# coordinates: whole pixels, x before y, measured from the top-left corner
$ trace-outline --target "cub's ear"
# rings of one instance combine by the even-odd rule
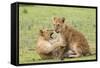
[[[53,17],[53,20],[56,20],[57,18],[58,17]]]
[[[65,22],[65,18],[63,16],[62,18],[62,22],[64,23]]]
[[[57,22],[55,22],[57,18],[58,17],[53,17],[52,20],[53,22],[51,23],[55,24]]]
[[[43,30],[40,30],[40,35],[43,36]]]

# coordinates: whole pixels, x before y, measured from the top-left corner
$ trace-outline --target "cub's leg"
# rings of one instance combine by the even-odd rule
[[[73,43],[75,44],[70,45],[70,50],[71,48],[72,53],[70,53],[69,52],[68,57],[80,57],[82,54],[81,46],[77,43]]]
[[[68,56],[70,55],[74,55],[75,54],[72,50],[68,50],[68,51],[64,53],[64,58],[70,57]]]
[[[64,52],[64,47],[60,47],[60,46],[56,48],[55,48],[53,52],[52,53],[54,57],[54,59],[61,60],[65,59],[64,58],[63,56]]]
[[[58,58],[61,60],[65,59],[64,58],[65,48],[66,50],[65,46],[63,46],[65,47],[61,46],[59,52]]]

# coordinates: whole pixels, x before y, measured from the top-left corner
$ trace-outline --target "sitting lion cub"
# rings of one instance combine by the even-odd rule
[[[64,51],[62,50],[64,50],[63,47],[65,46],[63,42],[62,38],[60,34],[56,34],[53,32],[55,31],[51,30],[43,29],[45,30],[40,30],[40,35],[38,39],[36,50],[38,54],[39,54],[42,59],[50,59],[54,58],[59,59],[57,58],[62,59],[62,55]],[[55,38],[54,35],[54,33],[55,34]]]
[[[74,28],[69,25],[68,25],[67,21],[65,25],[65,18],[63,17],[54,17],[53,20],[53,22],[52,22],[54,26],[55,31],[58,33],[60,33],[63,39],[63,41],[64,39],[66,43],[67,41],[66,48],[65,52],[64,57],[78,57],[82,56],[91,55],[90,48],[90,47],[87,40],[83,34]]]

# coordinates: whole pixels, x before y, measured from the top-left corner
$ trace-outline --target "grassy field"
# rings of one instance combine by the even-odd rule
[[[39,6],[35,5],[33,6],[29,5],[31,6],[20,5],[19,8],[19,37],[20,35],[19,40],[19,62],[20,64],[27,63],[46,62],[44,61],[39,61],[40,58],[39,55],[36,53],[37,52],[31,49],[35,49],[38,36],[39,30],[45,28],[49,28],[49,29],[53,28],[53,24],[50,22],[52,22],[52,18],[56,16],[63,17],[65,17],[67,23],[68,22],[79,31],[83,33],[88,41],[88,42],[90,46],[92,54],[93,52],[94,54],[96,50],[95,47],[96,49],[96,43],[95,45],[96,41],[96,10],[91,8],[92,9],[84,8],[80,8],[64,7],[57,7],[43,6]],[[96,58],[95,54],[94,55],[88,56],[77,58],[67,58],[63,60],[65,61],[69,61],[86,60],[91,60],[96,59]],[[58,60],[52,60],[55,62]],[[46,63],[48,61],[47,59]]]

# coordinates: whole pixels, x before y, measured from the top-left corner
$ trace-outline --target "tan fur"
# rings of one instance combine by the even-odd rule
[[[58,55],[60,56],[62,53],[61,54],[62,51],[58,53],[61,53],[59,54],[57,54],[59,50],[60,51],[60,49],[63,49],[59,47],[65,46],[61,44],[64,44],[62,42],[62,38],[61,40],[60,34],[58,38],[54,39],[52,39],[51,34],[53,34],[53,30],[48,30],[44,29],[46,30],[40,30],[40,34],[38,39],[37,44],[36,50],[38,54],[39,54],[42,59],[49,59],[54,58],[58,58]],[[59,58],[60,58],[61,57],[59,57]]]
[[[65,18],[55,17],[53,18],[53,22],[55,29],[56,32],[61,34],[63,39],[65,40],[66,44],[66,52],[68,53],[69,49],[70,50],[74,53],[72,54],[67,54],[67,56],[68,57],[81,57],[79,56],[90,54],[90,51],[88,43],[83,34],[76,30],[70,26],[65,24],[64,21],[65,23]]]

